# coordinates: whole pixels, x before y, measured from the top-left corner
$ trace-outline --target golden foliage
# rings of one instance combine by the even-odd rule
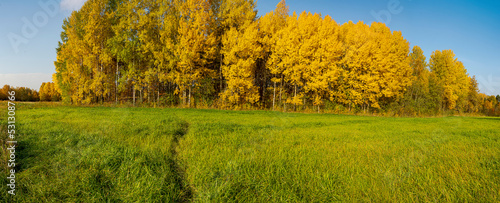
[[[451,50],[435,51],[427,64],[422,49],[414,45],[411,54],[409,44],[400,31],[393,31],[383,23],[348,22],[340,25],[329,16],[306,12],[289,14],[289,9],[284,0],[279,2],[275,10],[258,18],[254,0],[120,0],[116,1],[88,0],[83,7],[64,20],[61,42],[57,50],[56,75],[52,78],[64,100],[76,103],[91,103],[133,98],[134,105],[137,92],[141,103],[146,96],[148,102],[166,102],[191,107],[198,101],[218,101],[214,105],[232,108],[236,106],[248,105],[273,108],[292,104],[295,108],[312,105],[320,112],[320,107],[330,103],[363,110],[378,110],[398,102],[423,108],[419,103],[431,103],[447,109],[466,109],[471,112],[479,111],[480,99],[475,79],[468,76],[464,65],[456,59]],[[436,105],[424,105],[431,109]]]

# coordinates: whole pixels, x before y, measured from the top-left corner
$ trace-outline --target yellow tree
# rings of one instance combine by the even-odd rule
[[[146,69],[141,49],[140,35],[141,25],[141,14],[144,14],[144,5],[137,0],[128,0],[121,3],[119,7],[112,13],[116,21],[111,27],[115,35],[107,41],[110,47],[110,51],[115,58],[116,62],[114,70],[116,77],[114,82],[116,87],[115,92],[125,92],[129,89],[131,90],[133,103],[135,106],[136,100],[136,92],[138,91],[142,93],[143,86],[145,79],[144,73]],[[122,67],[118,65],[122,63]]]
[[[339,26],[330,16],[326,16],[323,20],[317,21],[318,33],[312,38],[313,44],[317,43],[317,47],[313,53],[313,59],[307,67],[306,82],[307,80],[306,91],[312,92],[313,105],[317,106],[319,113],[320,106],[324,104],[324,99],[329,98],[333,100],[333,92],[337,85],[337,82],[340,71],[339,66],[343,51],[339,33]]]
[[[468,102],[467,100],[470,89],[470,85],[471,81],[470,76],[469,76],[465,67],[461,61],[456,60],[455,66],[455,70],[454,74],[455,76],[455,82],[454,93],[457,95],[456,110],[463,112],[467,110]]]
[[[50,101],[50,96],[48,86],[46,82],[43,82],[40,87],[39,92],[40,101]]]
[[[107,5],[108,1],[104,0],[88,0],[82,8],[81,11],[87,21],[83,27],[84,31],[84,41],[85,45],[83,49],[85,56],[82,64],[90,69],[91,79],[89,89],[90,87],[90,93],[91,101],[96,102],[100,100],[102,103],[111,91],[112,87],[109,86],[110,82],[114,79],[109,70],[111,61],[111,56],[107,47],[107,41],[111,36],[112,32],[110,22],[110,18]]]
[[[226,100],[231,104],[241,105],[248,102],[248,103],[253,104],[259,100],[258,88],[254,83],[255,81],[256,63],[258,59],[262,58],[262,48],[258,42],[259,36],[257,24],[256,22],[249,21],[246,26],[239,31],[235,28],[231,28],[223,37],[223,47],[222,52],[224,55],[224,64],[222,67],[222,72],[227,83],[227,88],[221,95],[222,99]]]
[[[423,52],[419,46],[414,46],[410,55],[410,65],[413,70],[412,77],[413,82],[412,87],[407,91],[411,91],[411,96],[417,104],[423,102],[418,100],[420,100],[429,94],[429,75],[430,73],[427,67],[426,58]]]
[[[160,1],[160,5],[157,11],[153,12],[155,17],[157,25],[160,25],[160,28],[158,32],[159,38],[159,43],[152,44],[153,50],[153,55],[155,59],[155,64],[159,70],[158,77],[160,84],[173,84],[174,80],[174,69],[176,65],[177,61],[175,54],[177,43],[177,33],[179,25],[179,10],[172,1]],[[170,95],[174,91],[169,90],[168,89]],[[159,87],[158,92],[158,98],[160,94]]]
[[[59,92],[59,91],[56,86],[58,86],[53,82],[49,82],[48,85],[49,86],[50,98],[51,101],[59,101],[61,100],[61,96]]]
[[[68,33],[70,28],[68,19],[64,19],[62,28],[61,37],[62,42],[58,42],[58,47],[56,48],[57,56],[56,61],[54,61],[56,72],[53,76],[53,80],[60,88],[62,96],[64,102],[68,103],[71,102],[72,85],[71,80],[72,74],[69,72],[68,67],[70,62],[67,53],[68,51],[64,48],[67,46],[68,38]]]
[[[52,82],[43,82],[41,86],[40,87],[39,93],[40,101],[59,101],[60,99],[60,94],[57,89],[55,84]]]
[[[191,98],[193,94],[193,90],[198,87],[201,79],[213,73],[208,68],[208,63],[213,59],[216,48],[216,41],[215,34],[212,29],[213,21],[213,15],[208,1],[204,0],[187,0],[179,2],[180,18],[178,33],[178,46],[176,47],[175,54],[178,59],[176,66],[175,77],[175,81],[178,86],[177,94],[179,94],[184,105],[191,106]]]
[[[384,69],[382,68],[384,64],[378,63],[382,51],[381,44],[390,43],[383,27],[375,23],[370,28],[362,22],[358,22],[356,28],[357,26],[359,36],[364,36],[364,39],[358,39],[360,42],[359,47],[353,46],[353,60],[354,79],[353,83],[356,90],[356,95],[362,97],[355,100],[360,105],[364,111],[369,110],[370,107],[379,108],[378,99],[380,96],[382,88],[381,85],[381,74],[383,74]],[[385,61],[391,56],[385,56]]]
[[[370,62],[371,66],[370,76],[375,82],[375,88],[371,89],[373,97],[369,102],[372,107],[376,108],[380,108],[379,102],[383,102],[388,103],[397,100],[401,98],[407,86],[411,84],[412,69],[409,63],[409,44],[399,31],[395,31],[391,33],[390,29],[383,23],[373,23],[370,27],[374,36],[372,40],[375,44],[374,51],[374,56]]]
[[[230,105],[240,105],[247,102],[253,104],[258,101],[259,97],[258,92],[258,87],[255,83],[256,79],[255,76],[257,65],[256,63],[261,51],[261,47],[258,43],[259,36],[258,25],[255,21],[256,13],[254,0],[222,0],[220,7],[220,11],[217,15],[220,22],[220,26],[218,31],[221,36],[221,49],[218,54],[220,62],[220,78],[221,82],[223,76],[228,86],[223,91],[222,82],[220,84],[221,91],[220,95],[224,106],[228,101]]]
[[[63,29],[61,36],[62,43],[60,43],[57,49],[57,61],[55,62],[58,85],[63,88],[65,101],[79,104],[80,103],[90,103],[91,101],[90,90],[91,76],[91,71],[88,67],[84,65],[84,60],[86,56],[84,38],[84,26],[86,22],[85,16],[79,11],[74,11],[68,18],[64,20]]]
[[[450,50],[445,50],[441,51],[437,50],[433,52],[429,61],[429,65],[432,72],[435,75],[437,84],[442,87],[444,91],[441,95],[443,102],[441,108],[453,109],[456,107],[458,99],[464,97],[467,93],[470,81],[467,74],[466,70],[462,63],[455,58],[455,54]]]
[[[276,70],[281,70],[284,77],[284,81],[292,86],[292,92],[287,99],[285,103],[293,104],[295,107],[302,104],[302,99],[303,95],[299,92],[298,88],[303,85],[303,70],[300,69],[304,66],[299,66],[299,58],[300,54],[299,51],[301,44],[300,40],[300,36],[296,33],[298,30],[298,21],[297,14],[294,12],[292,16],[288,16],[286,22],[286,27],[280,30],[280,36],[276,44],[273,58],[281,57],[281,59],[276,65]]]
[[[341,51],[341,47],[338,38],[338,24],[328,16],[323,20],[319,14],[302,13],[298,20],[298,29],[297,34],[300,38],[299,49],[298,63],[297,66],[299,71],[303,72],[304,88],[303,86],[304,93],[309,95],[312,101],[313,105],[317,106],[318,110],[323,103],[324,98],[326,98],[330,86],[334,86],[338,75],[337,63],[339,62]]]
[[[4,85],[2,89],[0,89],[0,100],[8,100],[8,97],[11,96],[7,93],[10,91],[10,86],[8,85]]]
[[[368,61],[372,60],[373,55],[370,54],[374,47],[370,40],[370,27],[360,21],[356,25],[350,21],[342,26],[341,27],[344,50],[345,50],[341,63],[342,69],[339,80],[339,86],[336,95],[338,101],[346,105],[349,105],[349,109],[354,106],[364,104],[369,98],[365,97],[367,86],[367,82],[372,82],[369,76]]]
[[[224,56],[222,52],[223,46],[223,38],[228,31],[232,28],[240,29],[240,26],[243,26],[247,21],[251,21],[255,20],[255,14],[256,0],[210,0],[211,8],[215,19],[214,20],[213,28],[215,32],[216,44],[215,56],[214,61],[214,65],[210,68],[217,72],[218,78],[219,89],[222,93],[224,80],[223,78],[222,71]]]
[[[55,93],[55,95],[59,97],[59,101],[61,99],[62,91],[59,85],[57,74],[53,73],[55,74],[52,74],[52,79],[54,87],[53,86]]]
[[[259,24],[261,35],[261,42],[263,49],[264,55],[264,59],[266,62],[266,69],[272,74],[271,81],[273,84],[273,111],[276,103],[276,95],[277,83],[281,84],[279,95],[279,100],[281,104],[283,84],[283,77],[282,72],[283,72],[282,59],[280,55],[279,51],[283,51],[276,45],[278,40],[282,38],[283,33],[280,31],[286,26],[286,22],[288,15],[289,10],[285,0],[281,0],[277,5],[276,9],[268,13],[264,16],[259,19]]]
[[[430,84],[430,72],[427,67],[426,58],[423,53],[420,47],[414,46],[409,56],[409,63],[412,70],[412,75],[409,77],[412,82],[408,87],[405,93],[403,102],[402,103],[406,109],[413,109],[414,114],[415,113],[424,111],[429,110],[432,105],[431,99]]]
[[[409,44],[402,36],[400,32],[391,32],[390,29],[381,23],[372,23],[371,27],[361,22],[355,24],[349,22],[341,26],[341,32],[343,45],[345,52],[340,54],[342,58],[340,66],[341,68],[338,81],[338,87],[335,95],[338,101],[350,107],[360,105],[364,111],[374,108],[381,109],[381,102],[386,104],[396,100],[402,96],[406,88],[410,83],[411,70],[408,59],[409,49]]]
[[[302,82],[303,90],[301,93],[304,95],[308,93],[314,94],[315,90],[314,86],[319,83],[312,82],[320,75],[315,74],[319,67],[317,55],[320,43],[320,41],[317,37],[322,19],[319,14],[314,14],[303,12],[299,17],[297,21],[297,30],[295,34],[299,36],[298,52],[297,57],[298,55],[296,67],[297,71],[301,73]],[[297,104],[303,104],[303,100],[301,102]]]
[[[474,113],[479,111],[480,101],[479,90],[477,81],[475,78],[475,76],[471,77],[470,76],[469,89],[467,100],[468,104],[467,109],[469,113]]]
[[[171,17],[176,14],[173,4],[169,1],[164,1],[154,0],[150,1],[138,0],[133,0],[132,3],[133,7],[132,11],[135,13],[137,20],[135,24],[137,32],[137,39],[139,43],[138,48],[142,56],[140,59],[142,67],[140,73],[141,83],[141,97],[147,97],[148,104],[149,103],[156,98],[159,98],[160,81],[166,81],[165,75],[161,74],[163,72],[167,72],[167,76],[172,64],[164,61],[173,60],[173,55],[172,38],[171,33],[175,27],[175,19]],[[143,87],[147,91],[142,91]],[[155,91],[157,94],[155,97]]]
[[[242,26],[248,26],[248,21],[254,21],[256,16],[256,9],[255,11],[256,2],[253,0],[222,0],[220,7],[220,10],[218,14],[218,18],[220,18],[221,22],[221,28],[227,31],[231,28],[239,29],[241,25]]]

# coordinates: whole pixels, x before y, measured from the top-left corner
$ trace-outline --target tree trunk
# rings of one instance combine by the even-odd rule
[[[306,105],[306,100],[304,96],[303,98],[303,102],[304,110]]]
[[[135,85],[132,86],[133,94],[133,106],[135,106],[135,93],[136,89],[135,91]]]
[[[274,82],[273,98],[273,112],[275,110],[275,106],[276,92],[276,82]]]
[[[118,72],[119,64],[117,59],[115,78],[115,102],[117,105],[118,101],[118,94],[117,96],[118,88]]]
[[[185,89],[183,90],[182,103],[183,107],[185,107],[186,103],[186,90]]]
[[[266,79],[267,81],[267,76],[266,71],[262,70],[263,71],[263,75],[262,86],[263,90],[262,88],[262,95],[261,99],[262,103],[262,107],[260,108],[265,108],[266,106],[266,100],[265,98],[267,86]]]
[[[104,82],[101,78],[101,94],[100,92],[101,98],[101,104],[104,103]],[[99,62],[100,66],[100,74],[102,75],[104,74],[103,71],[102,63]]]
[[[222,76],[223,78],[222,71],[222,54],[220,54],[220,67],[219,65],[220,75],[219,73],[220,79],[219,77],[220,81],[220,92],[222,92],[223,81]]]
[[[280,100],[279,98],[281,104],[282,102],[282,91],[284,87],[283,75],[282,74],[281,82],[280,87],[281,85],[280,92]]]
[[[190,84],[189,89],[189,91],[188,104],[189,109],[191,106],[191,91],[192,89]]]
[[[294,101],[297,95],[297,86],[295,83],[294,88],[294,97],[293,99]],[[294,111],[296,111],[297,110],[295,101],[293,102],[294,104]]]

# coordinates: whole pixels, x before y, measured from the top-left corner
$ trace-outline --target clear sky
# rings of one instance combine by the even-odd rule
[[[350,20],[354,22],[363,21],[369,24],[375,21],[384,22],[393,30],[402,31],[404,37],[410,42],[410,46],[419,45],[428,59],[433,50],[440,50],[449,49],[453,50],[457,58],[464,63],[470,75],[476,75],[481,92],[495,95],[500,94],[500,25],[500,1],[466,1],[462,0],[448,1],[416,0],[287,0],[291,12],[295,11],[299,14],[303,11],[320,13],[324,16],[329,14],[337,23],[342,24]],[[61,27],[63,19],[69,16],[72,10],[79,9],[85,0],[34,0],[30,1],[8,0],[0,0],[0,85],[7,84],[18,86],[27,86],[31,88],[38,89],[42,81],[51,81],[51,74],[55,72],[53,62],[56,58],[55,49],[60,38]],[[261,0],[257,2],[258,15],[262,15],[274,9],[279,0]]]

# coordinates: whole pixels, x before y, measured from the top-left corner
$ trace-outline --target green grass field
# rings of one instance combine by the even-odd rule
[[[500,202],[500,118],[480,117],[396,118],[352,116],[342,115],[286,113],[263,111],[231,111],[184,109],[43,106],[36,104],[20,104],[17,111],[17,128],[19,145],[16,152],[16,196],[7,195],[7,178],[2,178],[0,199],[4,202],[165,202],[296,202],[365,201],[382,202]],[[5,136],[6,104],[1,103],[2,140]],[[7,176],[6,167],[7,155],[2,151],[2,176]]]

